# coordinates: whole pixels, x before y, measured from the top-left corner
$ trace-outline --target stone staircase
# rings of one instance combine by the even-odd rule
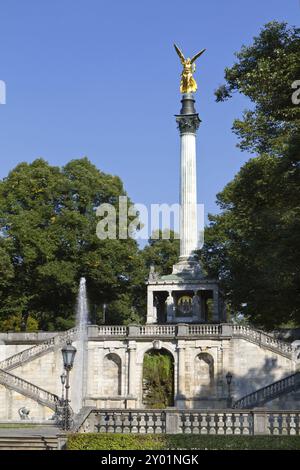
[[[66,436],[62,434],[59,428],[55,426],[47,424],[48,425],[34,425],[27,427],[21,424],[20,426],[16,427],[0,428],[0,451],[3,450],[60,450],[66,440]]]
[[[36,450],[40,451],[45,450],[58,450],[58,441],[56,437],[32,436],[15,437],[11,436],[0,436],[0,450],[18,450],[22,451],[27,450]]]
[[[0,384],[36,401],[41,404],[46,406],[55,411],[57,401],[60,397],[10,373],[7,371],[18,367],[28,362],[60,348],[65,344],[68,339],[73,340],[76,338],[79,332],[79,328],[74,328],[61,333],[39,344],[18,353],[0,362]]]
[[[240,409],[249,409],[262,406],[266,403],[274,399],[293,391],[300,390],[300,372],[297,372],[278,381],[272,383],[245,396],[236,401],[233,405],[233,408]]]

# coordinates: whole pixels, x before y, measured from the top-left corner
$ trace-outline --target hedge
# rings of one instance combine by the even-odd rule
[[[300,436],[230,436],[186,435],[120,434],[107,433],[101,434],[83,433],[70,435],[67,442],[67,450],[165,450],[178,449],[189,450],[193,449],[200,450],[206,449],[211,450],[300,450]]]

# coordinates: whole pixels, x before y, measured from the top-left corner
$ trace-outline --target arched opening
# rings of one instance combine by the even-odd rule
[[[206,353],[201,353],[195,357],[195,395],[205,395],[209,394],[213,391],[214,383],[214,359],[210,354]]]
[[[102,380],[103,386],[102,388],[104,396],[116,396],[121,395],[121,359],[117,354],[111,353],[104,357],[103,366],[103,375]]]
[[[155,348],[145,352],[143,364],[143,404],[148,408],[165,408],[174,405],[174,360],[172,354],[165,349],[156,350]]]

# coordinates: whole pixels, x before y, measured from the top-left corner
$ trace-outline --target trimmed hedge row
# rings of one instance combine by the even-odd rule
[[[177,449],[190,450],[192,449],[201,450],[205,449],[214,450],[300,450],[300,436],[222,436],[192,435],[172,435],[130,434],[115,434],[111,433],[103,434],[98,434],[88,433],[86,434],[74,434],[69,436],[67,444],[67,450],[164,450]]]

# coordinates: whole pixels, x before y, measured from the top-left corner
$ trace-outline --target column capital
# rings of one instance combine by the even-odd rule
[[[184,115],[176,115],[176,121],[181,135],[187,133],[197,134],[196,133],[197,129],[198,129],[201,122],[201,121],[197,113],[196,114]]]

